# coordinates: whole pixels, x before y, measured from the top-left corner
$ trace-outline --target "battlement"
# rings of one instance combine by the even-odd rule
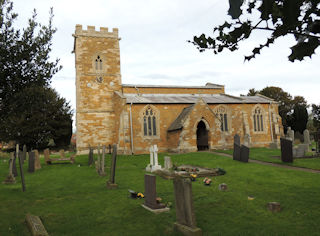
[[[75,37],[80,36],[93,37],[97,37],[118,38],[118,28],[113,28],[111,33],[108,29],[107,27],[100,27],[100,30],[98,31],[95,30],[95,26],[87,26],[87,30],[84,30],[80,24],[77,24],[76,27],[75,33],[74,35]]]

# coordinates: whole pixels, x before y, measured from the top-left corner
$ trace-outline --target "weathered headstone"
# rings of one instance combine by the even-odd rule
[[[193,204],[192,195],[192,186],[190,178],[175,178],[173,182],[174,184],[175,203],[176,207],[176,221],[178,221],[174,223],[174,229],[184,235],[202,235],[202,230],[196,226],[196,222]]]
[[[272,211],[273,212],[280,212],[281,210],[281,208],[280,203],[276,202],[269,202],[267,205],[268,210]]]
[[[164,159],[164,168],[167,169],[171,169],[173,166],[171,159],[169,156],[165,156]]]
[[[310,145],[311,143],[310,138],[310,134],[308,129],[305,129],[303,132],[304,140],[304,144]]]
[[[309,145],[307,144],[299,144],[298,146],[293,148],[293,157],[298,158],[304,157],[306,153],[309,149]]]
[[[158,164],[158,149],[157,145],[154,145],[153,148],[153,156],[154,162],[153,160],[154,165],[152,167],[151,172],[161,169],[161,165]]]
[[[293,156],[292,141],[285,138],[280,138],[281,152],[281,160],[284,162],[293,162]]]
[[[245,146],[246,145],[241,145],[240,150],[240,161],[243,162],[248,162],[249,158],[249,147]]]
[[[34,149],[36,150],[33,150],[35,154],[35,170],[41,169],[40,157],[39,154],[38,150]]]
[[[113,189],[117,188],[117,184],[115,182],[115,176],[116,164],[117,150],[117,146],[115,143],[113,146],[113,149],[111,161],[110,174],[110,178],[107,182],[107,188],[109,189]]]
[[[59,150],[60,158],[65,158],[65,153],[64,149],[61,149]]]
[[[13,153],[10,153],[9,166],[9,172],[7,177],[3,182],[3,184],[12,184],[16,183],[15,177],[14,176],[12,172],[13,168],[13,161],[14,157]]]
[[[143,205],[142,206],[148,210],[155,213],[159,213],[162,212],[170,210],[163,204],[157,202],[156,185],[156,176],[154,175],[149,174],[145,174],[145,201]]]
[[[235,136],[234,134],[234,143],[233,156],[233,160],[238,160],[239,162],[240,158],[240,137],[237,133]]]
[[[276,139],[275,141],[270,143],[269,146],[270,149],[278,149],[278,144]]]
[[[287,137],[288,137],[292,140],[290,141],[294,141],[294,130],[291,129],[291,127],[288,127],[287,133]]]
[[[29,153],[28,168],[28,172],[33,173],[35,170],[35,153],[34,151],[30,151]]]
[[[15,151],[14,153],[13,156],[14,154],[13,161],[12,172],[14,177],[17,177],[18,175],[16,164],[17,155]]]
[[[30,231],[31,231],[32,236],[49,236],[49,235],[42,223],[39,217],[33,215],[27,214],[26,218],[26,222],[28,226]]]
[[[26,188],[25,186],[25,182],[23,170],[23,155],[19,155],[20,151],[19,153],[19,144],[17,144],[16,147],[16,153],[18,153],[19,159],[18,157],[19,161],[19,165],[21,180],[22,187],[22,191],[25,192]]]
[[[50,151],[48,147],[47,149],[45,149],[43,153],[44,153],[44,156],[46,164],[51,164],[50,155]]]
[[[88,163],[89,166],[92,165],[94,160],[93,159],[93,148],[91,147],[89,147],[89,150]]]

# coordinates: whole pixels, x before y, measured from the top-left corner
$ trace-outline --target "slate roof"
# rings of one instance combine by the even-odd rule
[[[127,93],[122,95],[126,98],[126,103],[141,104],[195,104],[200,97],[208,104],[240,104],[261,103],[259,104],[274,102],[274,100],[260,95],[256,96],[244,96],[238,97],[225,94],[139,94],[141,95],[135,94],[131,94]]]
[[[181,129],[183,128],[183,124],[185,120],[185,119],[193,108],[194,107],[194,103],[193,105],[187,107],[182,110],[182,111],[176,119],[170,126],[168,129],[168,131],[172,131]]]
[[[198,88],[211,89],[215,89],[219,88],[219,89],[224,87],[224,85],[215,84],[211,83],[206,83],[206,85],[204,86],[188,86],[170,85],[151,85],[133,84],[122,84],[123,87],[127,87],[148,88]]]

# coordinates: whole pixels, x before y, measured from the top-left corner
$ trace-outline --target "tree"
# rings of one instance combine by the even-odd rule
[[[0,140],[3,141],[15,140],[21,143],[30,145],[33,147],[39,147],[44,145],[48,137],[52,137],[58,143],[65,139],[69,136],[71,115],[70,107],[66,101],[58,96],[55,91],[49,88],[52,76],[59,71],[62,67],[58,65],[59,58],[52,62],[49,59],[52,43],[52,38],[57,29],[52,26],[53,13],[52,8],[50,11],[49,22],[47,26],[36,22],[36,10],[28,21],[28,26],[22,31],[13,27],[13,22],[17,18],[17,14],[12,12],[13,8],[13,3],[9,0],[0,0],[0,97]],[[62,131],[63,127],[68,130]],[[48,103],[49,100],[53,104]]]
[[[249,38],[254,30],[259,30],[268,31],[270,34],[263,43],[254,48],[251,55],[245,56],[245,60],[250,60],[260,53],[262,49],[274,43],[280,36],[293,35],[296,41],[295,45],[291,47],[291,53],[288,57],[289,61],[302,60],[307,56],[311,57],[320,44],[320,7],[319,0],[252,0],[248,1],[240,0],[229,0],[230,7],[228,13],[232,18],[221,25],[214,28],[212,37],[203,34],[199,36],[194,36],[192,43],[196,45],[200,52],[210,49],[216,54],[221,52],[225,49],[232,51],[239,49],[239,42],[243,41]]]
[[[57,146],[65,146],[69,145],[72,133],[72,113],[71,108],[64,98],[61,98],[52,88],[38,87],[28,87],[23,90],[14,94],[12,101],[7,107],[6,122],[0,124],[0,129],[6,132],[7,138],[3,137],[3,141],[7,141],[14,140],[21,144],[25,144],[30,148],[39,148],[41,149],[47,147],[50,139],[53,139]]]
[[[308,106],[306,101],[303,97],[299,96],[296,96],[292,101],[293,113],[289,115],[288,120],[288,125],[291,126],[294,131],[297,131],[301,133],[299,134],[303,134],[303,131],[306,129],[308,120],[308,115],[307,108]]]
[[[313,124],[316,129],[320,129],[320,103],[319,105],[313,104],[312,105],[312,110],[313,120]]]

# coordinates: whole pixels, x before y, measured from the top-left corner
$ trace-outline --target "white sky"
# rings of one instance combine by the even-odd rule
[[[36,0],[14,0],[14,11],[19,14],[17,23],[18,27],[24,27],[31,16],[34,8],[37,10],[39,23],[47,24],[49,15],[49,8],[53,7],[55,17],[53,23],[58,30],[54,36],[52,58],[59,58],[63,69],[53,77],[52,86],[64,97],[69,101],[75,111],[75,75],[74,56],[71,52],[73,48],[73,36],[76,24],[82,24],[85,30],[88,24],[98,27],[119,28],[122,83],[137,84],[170,85],[203,85],[207,82],[225,85],[226,93],[233,95],[247,94],[249,88],[261,89],[267,86],[277,86],[294,96],[304,96],[308,103],[320,103],[320,49],[315,50],[317,54],[300,62],[290,63],[287,58],[291,51],[290,47],[294,44],[293,35],[282,38],[269,48],[262,50],[262,54],[249,62],[244,62],[244,55],[250,55],[253,48],[265,42],[265,32],[257,32],[254,37],[241,44],[240,50],[233,52],[226,51],[221,54],[215,55],[211,52],[199,53],[195,47],[186,41],[202,33],[210,34],[214,27],[224,22],[227,18],[228,0],[203,0],[199,1],[189,0],[134,0]]]

